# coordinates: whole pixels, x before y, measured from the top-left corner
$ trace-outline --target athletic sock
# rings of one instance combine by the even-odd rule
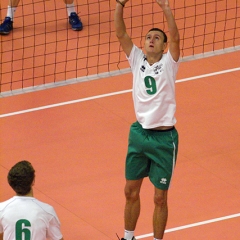
[[[69,17],[71,13],[74,12],[75,12],[75,7],[74,3],[70,4],[66,4],[68,15]]]
[[[134,231],[124,230],[124,239],[128,240],[132,240],[132,239],[134,236]]]
[[[7,17],[10,17],[12,20],[13,22],[15,12],[17,7],[14,7],[8,6],[7,13]]]

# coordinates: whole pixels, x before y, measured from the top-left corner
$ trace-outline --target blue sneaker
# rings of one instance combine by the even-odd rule
[[[69,17],[69,22],[72,27],[73,30],[77,31],[81,31],[83,29],[83,25],[81,21],[81,20],[76,13],[77,12],[72,12]]]
[[[0,26],[0,34],[2,35],[6,35],[10,33],[10,32],[13,28],[13,23],[10,17],[5,17],[5,19],[1,25]]]

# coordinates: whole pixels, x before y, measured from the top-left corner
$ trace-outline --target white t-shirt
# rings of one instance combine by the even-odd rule
[[[60,229],[60,223],[55,211],[53,207],[36,199],[37,198],[29,197],[15,196],[10,199],[4,202],[0,202],[0,233],[4,232],[4,240],[46,240],[46,238],[53,240],[61,240],[62,236]]]
[[[159,62],[157,62],[150,66],[143,52],[136,46],[134,44],[128,59],[133,75],[133,100],[136,117],[138,121],[142,126],[143,128],[148,129],[157,127],[162,126],[172,126],[176,123],[175,114],[176,109],[175,92],[175,85],[177,70],[178,72],[179,62],[174,61],[169,51],[165,54],[164,54]]]

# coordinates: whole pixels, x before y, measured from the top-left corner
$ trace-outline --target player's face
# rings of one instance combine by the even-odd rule
[[[162,53],[165,49],[167,45],[167,43],[164,43],[164,37],[163,33],[162,33],[158,31],[151,31],[146,35],[145,40],[145,49],[147,53]]]

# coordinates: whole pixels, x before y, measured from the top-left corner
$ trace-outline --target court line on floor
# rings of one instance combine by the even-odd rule
[[[47,109],[62,106],[77,103],[92,100],[110,96],[122,94],[127,93],[132,91],[132,89],[128,89],[130,90],[125,90],[116,92],[99,95],[86,98],[78,99],[64,102],[55,104],[45,105],[45,106],[28,109],[14,112],[3,114],[0,115],[0,118],[2,118],[17,115],[32,112]],[[177,80],[176,83],[185,82],[208,77],[223,74],[238,71],[240,70],[240,66],[239,68],[234,68],[221,71],[215,72],[210,73],[196,76],[182,79]]]
[[[240,217],[240,213],[236,213],[238,214],[234,214],[222,217],[212,219],[195,223],[181,226],[169,229],[166,230],[165,233],[173,232],[175,231],[179,231],[184,229],[188,229],[190,228],[199,226],[208,224],[213,223],[230,219]],[[154,236],[153,235],[153,233],[151,233],[142,235],[136,237],[136,239],[141,239]]]

